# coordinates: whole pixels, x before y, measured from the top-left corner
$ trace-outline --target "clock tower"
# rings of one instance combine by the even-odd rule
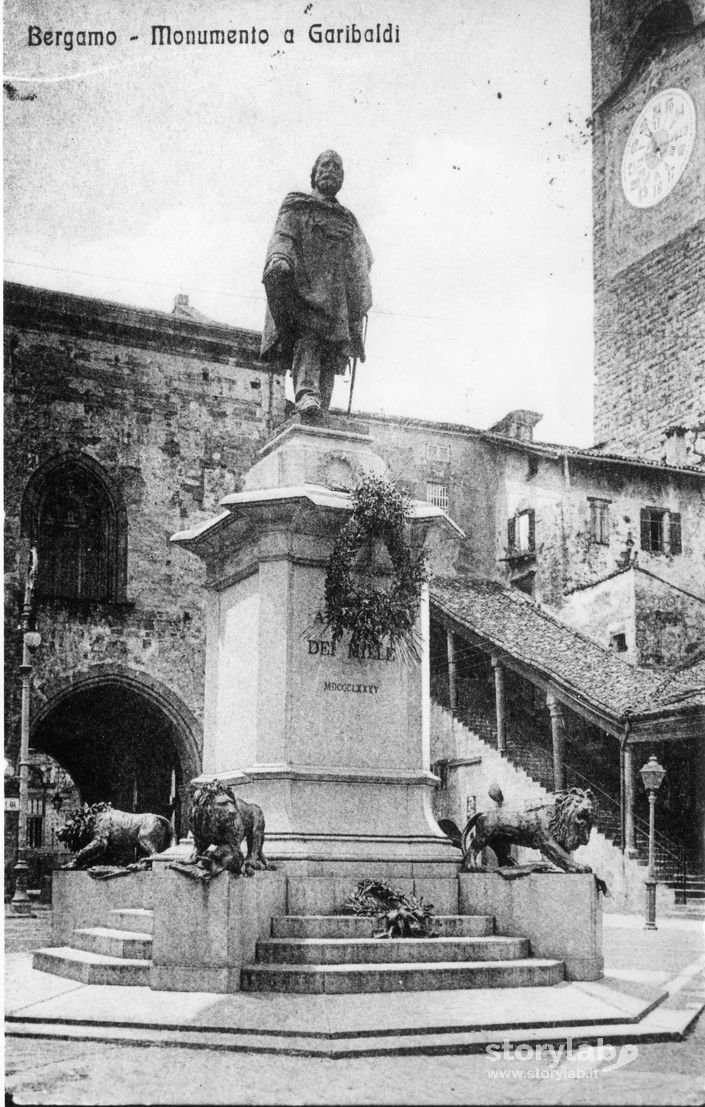
[[[661,459],[675,434],[681,445],[680,461],[705,464],[705,130],[705,0],[592,0],[594,152],[593,174],[595,303],[595,441],[607,449]]]

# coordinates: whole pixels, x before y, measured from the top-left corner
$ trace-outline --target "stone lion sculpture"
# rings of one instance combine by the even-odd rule
[[[81,869],[97,864],[128,865],[143,857],[164,851],[172,842],[173,835],[171,823],[162,816],[150,813],[131,813],[111,808],[111,804],[102,802],[91,805],[84,804],[82,808],[72,813],[65,825],[57,833],[57,838],[77,855],[64,868]]]
[[[515,866],[516,862],[510,853],[511,846],[516,845],[540,850],[548,860],[565,872],[590,873],[592,868],[574,861],[569,852],[588,843],[594,820],[594,798],[591,792],[576,788],[556,793],[545,801],[522,809],[505,808],[501,790],[494,784],[488,793],[497,803],[496,809],[474,814],[464,828],[461,840],[463,855],[463,872],[474,868],[477,855],[487,846],[492,849],[500,866]]]
[[[198,858],[212,868],[225,869],[237,875],[251,876],[257,870],[275,868],[267,860],[263,851],[265,821],[262,809],[237,797],[230,788],[217,781],[209,781],[196,787],[192,798],[190,822]],[[243,857],[241,846],[244,839],[247,844],[247,858]]]

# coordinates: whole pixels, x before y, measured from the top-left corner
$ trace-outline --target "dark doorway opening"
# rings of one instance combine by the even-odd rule
[[[116,681],[101,683],[65,695],[39,722],[32,734],[32,746],[54,758],[70,774],[79,790],[82,802],[91,803],[105,801],[122,810],[144,812],[149,811],[174,819],[176,833],[182,833],[179,790],[184,783],[184,770],[178,752],[179,743],[175,725],[158,705],[135,689]]]

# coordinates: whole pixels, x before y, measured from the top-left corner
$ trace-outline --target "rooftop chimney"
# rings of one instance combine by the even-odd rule
[[[543,418],[543,414],[523,409],[511,411],[488,429],[492,432],[529,442],[533,442],[533,430],[536,424]]]
[[[669,465],[679,466],[688,464],[686,433],[686,428],[680,425],[676,425],[666,429],[665,436],[665,462]]]

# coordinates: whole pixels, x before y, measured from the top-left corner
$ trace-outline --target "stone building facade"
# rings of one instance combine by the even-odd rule
[[[18,621],[28,547],[38,546],[37,625],[43,640],[33,662],[31,743],[39,756],[52,756],[74,781],[82,799],[166,814],[184,831],[187,784],[201,769],[204,670],[203,577],[197,561],[169,541],[171,535],[213,517],[224,494],[238,490],[259,449],[287,415],[283,378],[258,361],[259,335],[205,320],[181,302],[171,315],[15,285],[7,285],[5,310],[6,552],[6,756],[16,765],[19,740]],[[526,593],[627,661],[668,666],[685,659],[702,638],[702,551],[705,547],[704,471],[533,442],[538,413],[517,411],[489,430],[376,415],[358,415],[395,480],[415,497],[442,506],[466,533],[458,568],[470,577]],[[616,628],[614,595],[629,579],[640,596]],[[494,678],[481,649],[477,659],[491,690]],[[544,702],[540,725],[551,727]],[[599,597],[612,588],[607,606]]]
[[[611,449],[658,459],[675,449],[695,464],[705,465],[705,186],[705,69],[705,5],[702,0],[592,0],[594,154],[593,173],[595,316],[595,440]],[[668,443],[673,434],[681,441]]]
[[[17,671],[22,642],[17,627],[28,547],[38,547],[37,626],[43,641],[36,655],[33,688],[32,745],[38,750],[56,757],[73,778],[84,800],[108,799],[121,807],[179,814],[184,787],[200,768],[203,679],[202,573],[197,563],[169,542],[172,532],[213,515],[223,495],[238,488],[257,451],[284,414],[283,379],[258,362],[259,335],[177,314],[153,312],[10,284],[5,299],[6,713],[6,756],[16,762],[19,740],[19,691]]]
[[[512,435],[447,424],[369,415],[363,416],[381,454],[387,459],[392,476],[418,499],[432,499],[445,508],[467,535],[461,567],[479,577],[493,578],[519,588],[538,601],[560,611],[575,590],[588,588],[628,567],[639,566],[667,587],[704,599],[705,473],[699,467],[604,455],[603,451],[535,443],[525,433],[526,423]],[[667,652],[665,663],[676,662],[694,637],[689,631],[679,646]],[[660,608],[656,585],[645,607],[656,612]],[[672,598],[662,600],[665,607],[679,606]],[[601,644],[610,646],[606,625]],[[570,622],[573,604],[564,614]]]

